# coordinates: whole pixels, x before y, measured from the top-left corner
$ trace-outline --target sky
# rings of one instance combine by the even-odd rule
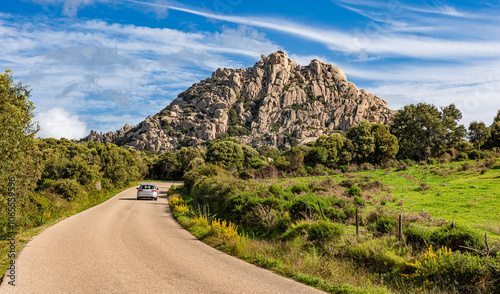
[[[489,126],[500,107],[500,0],[458,1],[425,0],[407,1],[333,0],[289,1],[275,0],[217,0],[203,1],[135,0],[11,0],[0,3],[0,70],[11,69],[16,82],[30,86],[35,116],[40,126],[39,137],[82,138],[92,130],[100,132],[115,131],[125,124],[134,125],[162,110],[180,93],[195,83],[208,77],[218,68],[247,68],[259,61],[262,53],[267,55],[281,49],[300,65],[308,65],[313,58],[339,66],[346,74],[348,80],[389,102],[388,106],[396,111],[406,105],[424,102],[441,107],[454,103],[463,113],[462,123],[467,127],[471,121],[483,121]]]

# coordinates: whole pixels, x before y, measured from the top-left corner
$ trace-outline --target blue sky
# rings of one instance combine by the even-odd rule
[[[126,123],[134,125],[164,108],[181,92],[194,83],[206,78],[219,67],[244,68],[253,66],[261,57],[281,49],[301,65],[307,65],[314,58],[340,67],[357,86],[388,100],[390,109],[399,109],[408,104],[422,102],[443,106],[455,103],[463,114],[462,122],[466,127],[472,120],[481,120],[490,125],[500,105],[500,1],[452,1],[431,0],[411,1],[327,0],[323,1],[231,0],[187,1],[148,0],[11,0],[1,2],[0,11],[0,67],[12,69],[16,80],[32,87],[32,100],[36,106],[35,118],[41,126],[40,137],[82,138],[93,129],[101,132],[114,131]]]

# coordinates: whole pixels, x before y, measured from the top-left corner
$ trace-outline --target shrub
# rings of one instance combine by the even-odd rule
[[[397,224],[397,223],[396,219],[384,216],[381,216],[377,221],[375,225],[375,230],[380,233],[385,234],[395,231]]]
[[[267,179],[272,178],[277,178],[279,175],[278,169],[273,165],[268,165],[259,169],[256,173],[256,177]]]
[[[484,162],[486,167],[490,169],[491,169],[496,166],[496,162],[497,162],[496,158],[486,158]]]
[[[271,165],[275,166],[278,170],[285,171],[289,170],[291,165],[289,161],[287,161],[285,157],[281,156],[278,156],[275,160],[271,162]]]
[[[358,206],[363,206],[365,205],[365,201],[361,198],[359,196],[355,196],[353,200],[353,203]]]
[[[371,171],[375,170],[375,168],[372,164],[368,163],[364,163],[361,165],[361,169],[364,171]]]
[[[316,186],[312,188],[311,192],[315,192],[320,191],[327,192],[328,190],[328,188],[324,187],[318,187]]]
[[[432,158],[428,158],[427,160],[427,164],[432,165],[436,164],[437,163],[436,159]]]
[[[270,185],[268,189],[269,193],[277,197],[278,196],[282,194],[284,190],[282,186],[280,185],[276,185],[272,184],[274,185]]]
[[[61,180],[58,180],[56,185],[55,188],[55,192],[63,196],[63,198],[69,199],[73,199],[77,197],[77,196],[81,196],[86,195],[86,193],[84,189],[80,184],[79,182],[74,179],[65,179]]]
[[[468,153],[462,152],[460,152],[457,157],[457,160],[461,161],[465,161],[470,159],[469,158],[467,154]]]
[[[417,189],[419,191],[425,191],[430,189],[430,186],[427,186],[429,185],[423,182],[422,181]]]
[[[306,205],[306,196],[307,198],[307,207],[308,217],[312,217],[316,216],[321,217],[321,213],[318,204],[319,203],[323,210],[323,214],[329,206],[322,197],[319,197],[312,193],[301,196],[295,199],[295,201],[290,205],[289,212],[292,219],[295,220],[301,219],[305,217]]]
[[[433,231],[430,236],[431,241],[436,247],[445,246],[455,251],[458,250],[464,250],[459,247],[464,246],[475,248],[481,248],[485,246],[483,239],[481,235],[466,228],[460,227],[458,226],[454,228],[450,226],[443,226],[437,230]]]
[[[239,178],[244,179],[242,180],[255,179],[255,170],[253,169],[246,169],[240,173],[239,174]]]
[[[360,196],[362,192],[361,188],[360,188],[356,185],[352,185],[350,188],[346,189],[346,193],[350,196]]]
[[[353,179],[347,179],[343,180],[340,184],[340,186],[347,188],[349,188],[353,186],[354,185],[356,185],[356,181]]]
[[[211,221],[210,231],[213,235],[217,236],[222,237],[229,240],[236,239],[240,236],[237,231],[238,227],[234,224],[225,220],[216,219]]]
[[[308,192],[309,190],[309,189],[306,185],[300,184],[296,184],[298,185],[295,185],[291,187],[291,191],[295,194],[301,193],[304,192]]]
[[[444,226],[434,230],[422,228],[418,228],[413,226],[404,227],[404,234],[408,243],[412,244],[416,248],[425,248],[432,245],[438,248],[445,246],[454,251],[465,250],[459,246],[465,246],[478,249],[484,247],[484,242],[481,235],[468,229],[461,227],[452,228],[451,226]]]
[[[305,236],[309,241],[322,242],[327,241],[334,240],[344,234],[344,229],[341,225],[333,223],[329,221],[310,222],[308,221],[300,221],[293,225],[284,233],[282,238],[286,240],[295,238],[299,236]]]
[[[219,141],[213,143],[208,147],[206,155],[206,162],[217,164],[221,164],[224,168],[228,168],[233,166],[240,170],[243,168],[244,161],[245,159],[245,155],[241,144],[236,143],[232,141]]]
[[[415,248],[419,249],[426,248],[431,244],[431,240],[430,236],[431,232],[429,230],[420,228],[413,226],[405,226],[403,230],[404,235],[406,239],[406,242],[410,244]]]
[[[394,271],[399,268],[402,268],[405,264],[405,260],[397,254],[397,250],[394,245],[396,241],[396,238],[392,236],[387,236],[385,237],[373,239],[366,242],[355,244],[346,249],[349,256],[359,263],[363,264],[366,267],[370,268],[376,272],[382,273]]]
[[[483,258],[479,256],[454,252],[450,249],[444,246],[437,250],[433,250],[432,244],[422,257],[414,262],[406,263],[412,273],[402,275],[415,284],[425,289],[433,289],[436,287],[443,289],[449,289],[452,285],[454,292],[461,293],[500,293],[500,287],[498,283],[498,271],[500,263],[499,258]]]
[[[186,205],[176,205],[175,207],[174,205],[173,213],[176,214],[185,215],[183,214],[188,214],[190,210],[189,211],[189,207]]]

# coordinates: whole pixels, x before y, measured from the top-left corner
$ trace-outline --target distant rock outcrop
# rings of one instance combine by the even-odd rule
[[[135,127],[125,126],[118,131],[101,134],[94,131],[80,141],[92,140],[129,146],[136,149],[158,152],[177,149],[183,146],[202,146],[222,134],[226,133],[244,143],[255,146],[266,145],[278,148],[314,140],[321,135],[339,131],[344,131],[364,120],[388,124],[394,112],[387,107],[387,101],[364,90],[360,90],[352,83],[347,81],[345,74],[337,67],[314,60],[307,66],[300,66],[290,59],[282,50],[263,57],[252,68],[242,69],[219,69],[213,73],[212,77],[195,84],[180,94],[172,103],[159,113],[153,116],[149,116]]]

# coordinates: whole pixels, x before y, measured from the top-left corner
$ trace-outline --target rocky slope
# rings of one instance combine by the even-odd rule
[[[276,148],[285,147],[314,140],[322,134],[328,134],[339,130],[344,131],[363,120],[388,124],[394,112],[387,107],[387,101],[364,90],[359,90],[353,83],[348,82],[342,70],[332,65],[313,60],[308,66],[299,66],[281,50],[263,57],[253,67],[245,69],[218,69],[211,77],[193,85],[184,92],[180,93],[174,101],[158,114],[148,117],[135,127],[126,125],[118,131],[102,134],[94,131],[80,141],[94,140],[107,143],[111,142],[121,145],[127,145],[137,149],[158,152],[177,149],[183,146],[201,146],[221,135],[227,134],[249,145],[258,146],[265,144]]]

